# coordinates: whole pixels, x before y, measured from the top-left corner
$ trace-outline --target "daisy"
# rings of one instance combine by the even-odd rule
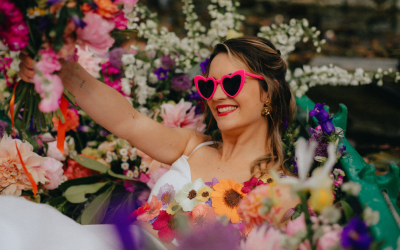
[[[197,199],[196,198],[198,193],[200,189],[201,189],[206,186],[205,185],[202,179],[200,178],[192,182],[190,182],[184,185],[182,189],[176,194],[175,199],[182,207],[183,211],[190,211],[196,206],[202,202]]]

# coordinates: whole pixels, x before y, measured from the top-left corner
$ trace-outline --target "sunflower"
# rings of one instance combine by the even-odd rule
[[[229,217],[232,223],[238,223],[241,219],[239,215],[237,210],[239,202],[246,194],[241,191],[243,186],[239,183],[233,181],[233,180],[229,179],[227,180],[223,179],[213,186],[214,191],[211,194],[212,202],[212,206],[216,214],[220,216],[225,215]]]

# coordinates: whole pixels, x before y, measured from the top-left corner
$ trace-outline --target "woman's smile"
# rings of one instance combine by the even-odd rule
[[[218,116],[225,116],[233,112],[237,109],[238,106],[232,105],[219,105],[216,107],[218,112]]]

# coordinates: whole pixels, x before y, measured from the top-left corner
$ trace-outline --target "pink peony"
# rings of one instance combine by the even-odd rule
[[[20,152],[23,161],[29,173],[30,173],[36,184],[40,183],[44,184],[48,181],[46,178],[46,171],[41,168],[42,163],[48,159],[43,157],[42,157],[33,152],[33,146],[27,142],[23,142],[18,139],[12,139],[12,137],[5,135],[0,142],[0,190],[3,189],[1,194],[20,196],[23,190],[28,190],[32,189],[31,184],[24,171],[17,153],[16,144]]]
[[[161,111],[160,115],[163,119],[162,125],[163,124],[168,127],[175,128],[185,128],[196,129],[200,132],[204,132],[206,125],[202,123],[197,128],[197,126],[201,121],[204,117],[201,115],[195,115],[195,107],[189,102],[185,102],[183,97],[180,102],[175,105],[166,103],[166,104],[161,105]]]
[[[98,78],[100,77],[100,73],[99,73],[101,69],[100,62],[101,64],[102,59],[96,56],[90,51],[85,48],[82,48],[78,46],[76,46],[78,50],[77,52],[78,58],[79,56],[78,62],[87,72],[93,76],[93,77]]]
[[[57,147],[57,141],[53,141],[53,142],[46,143],[48,144],[48,149],[47,156],[52,158],[58,161],[64,161],[69,154],[69,150],[67,142],[64,142],[64,155],[61,153]]]
[[[304,216],[304,214],[302,214],[294,220],[290,220],[287,225],[285,229],[286,234],[290,236],[294,236],[298,231],[302,231],[306,230],[306,226]]]
[[[54,71],[58,71],[60,70],[62,66],[59,61],[59,56],[53,51],[54,50],[50,48],[48,49],[43,49],[39,51],[40,56],[41,54],[40,60],[35,64],[36,68],[42,72],[44,74],[50,74],[54,72]]]
[[[331,249],[335,246],[337,246],[340,244],[340,240],[341,230],[337,231],[333,230],[326,233],[321,237],[319,239],[317,245],[317,250],[327,250]]]
[[[40,110],[45,113],[55,111],[59,106],[59,101],[61,97],[63,90],[63,85],[61,79],[58,75],[48,74],[44,74],[42,77],[36,74],[33,79],[35,85],[35,89],[40,95],[42,99],[38,106]]]
[[[40,168],[46,171],[46,177],[49,181],[50,182],[46,184],[45,183],[44,188],[51,190],[56,188],[60,185],[62,181],[63,171],[63,164],[59,161],[56,160],[52,158],[48,158],[45,162],[41,164]]]
[[[103,57],[108,48],[112,46],[115,40],[110,36],[110,32],[114,29],[115,25],[112,21],[108,21],[104,19],[99,15],[92,12],[87,12],[82,20],[87,24],[84,28],[77,28],[76,32],[78,40],[81,44],[87,44],[88,48],[98,55]]]
[[[282,235],[282,234],[279,230],[274,228],[275,227],[269,227],[269,229],[267,225],[265,225],[257,229],[253,229],[250,233],[246,241],[241,243],[243,245],[241,245],[243,250],[283,250],[286,248],[283,248],[280,244],[280,239]]]

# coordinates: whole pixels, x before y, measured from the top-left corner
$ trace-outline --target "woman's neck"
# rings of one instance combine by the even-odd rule
[[[263,122],[260,124],[253,124],[244,128],[238,129],[234,131],[221,131],[222,139],[222,143],[219,149],[221,156],[221,160],[225,161],[237,159],[248,159],[252,161],[261,156],[267,154],[267,144],[266,137],[267,139],[268,128],[267,123]]]

